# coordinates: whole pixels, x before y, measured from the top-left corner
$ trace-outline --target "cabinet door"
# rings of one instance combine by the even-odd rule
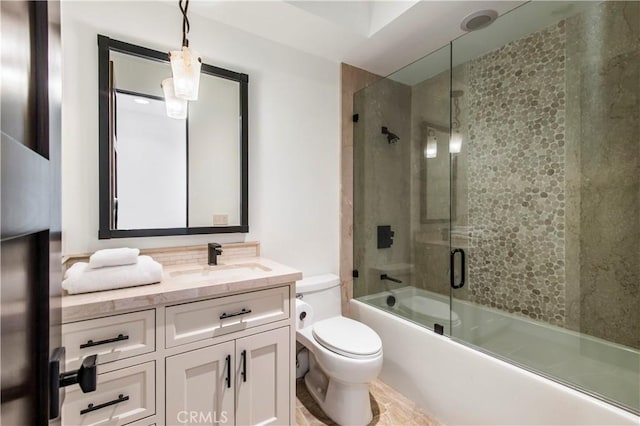
[[[289,354],[290,346],[289,326],[236,340],[236,352],[237,368],[236,381],[237,385],[236,412],[236,425],[290,425],[290,405],[290,363]]]
[[[236,363],[234,356],[234,341],[220,344],[166,358],[166,425],[198,424],[203,425],[234,425],[234,396],[233,367]]]

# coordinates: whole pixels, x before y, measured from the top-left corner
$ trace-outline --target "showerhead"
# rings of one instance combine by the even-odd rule
[[[391,144],[399,141],[400,139],[397,135],[389,131],[387,127],[383,126],[381,129],[381,133],[388,136],[387,137],[388,143]]]

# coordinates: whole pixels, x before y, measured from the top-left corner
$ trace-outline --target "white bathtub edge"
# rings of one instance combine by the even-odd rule
[[[350,312],[352,317],[370,326],[380,335],[383,343],[384,361],[380,379],[411,399],[440,421],[449,425],[479,425],[483,424],[532,425],[640,425],[640,417],[590,396],[480,352],[391,314],[352,299],[350,303]]]

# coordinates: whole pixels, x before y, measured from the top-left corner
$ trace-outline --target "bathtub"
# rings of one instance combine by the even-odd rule
[[[506,424],[511,425],[640,425],[640,417],[630,411],[637,411],[640,405],[640,353],[625,347],[563,329],[467,302],[456,301],[450,315],[448,297],[412,287],[389,291],[350,300],[351,316],[373,328],[383,341],[384,361],[380,378],[417,403],[439,420],[450,425]],[[452,330],[453,339],[434,333],[431,328],[434,322],[445,325],[445,332]],[[601,397],[618,401],[626,410],[592,396],[587,392],[597,392]],[[585,386],[584,393],[562,384],[562,382]],[[500,356],[508,357],[512,362],[501,361]],[[461,344],[458,338],[470,343]]]

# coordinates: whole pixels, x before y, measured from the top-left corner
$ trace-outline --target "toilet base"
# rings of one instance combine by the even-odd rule
[[[351,383],[345,383],[335,379],[328,378],[320,369],[312,355],[310,361],[310,370],[305,376],[305,384],[309,392],[327,416],[340,425],[357,426],[366,425],[370,423],[373,417],[370,400],[368,383],[357,384]]]

